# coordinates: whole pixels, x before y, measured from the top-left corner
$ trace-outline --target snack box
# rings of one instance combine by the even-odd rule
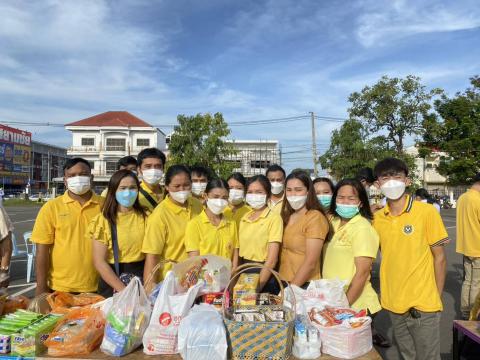
[[[43,353],[46,349],[44,342],[48,337],[50,333],[54,328],[61,317],[61,315],[50,314],[43,317],[29,325],[23,328],[17,333],[11,335],[11,351],[12,355],[24,357],[34,357]]]
[[[10,352],[11,348],[11,335],[18,332],[23,328],[29,325],[35,321],[42,317],[42,315],[24,310],[18,310],[15,312],[7,315],[0,318],[0,354],[5,354]]]

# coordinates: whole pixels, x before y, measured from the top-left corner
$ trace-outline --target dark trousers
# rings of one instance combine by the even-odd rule
[[[143,278],[144,264],[144,260],[139,262],[127,263],[119,263],[120,274],[131,274],[136,276],[141,279]],[[114,291],[101,277],[99,283],[98,290],[98,294],[99,294],[107,298],[112,296]],[[111,263],[110,266],[115,273],[115,266]]]

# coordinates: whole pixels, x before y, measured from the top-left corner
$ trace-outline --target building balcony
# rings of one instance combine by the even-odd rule
[[[137,155],[141,151],[152,146],[136,146],[132,147],[122,146],[79,146],[77,147],[71,147],[67,149],[67,155],[77,155],[81,154],[92,155],[102,153],[110,153],[113,155],[119,154],[123,156],[129,154],[133,155]]]

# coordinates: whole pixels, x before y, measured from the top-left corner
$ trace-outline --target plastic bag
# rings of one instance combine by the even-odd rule
[[[117,293],[113,296],[113,303],[107,317],[104,336],[101,346],[101,350],[107,354],[117,356],[122,356],[131,352],[141,344],[143,335],[150,319],[151,311],[151,304],[146,294],[140,279],[138,277],[134,277],[125,289]]]
[[[22,295],[18,295],[20,296],[10,296],[7,298],[3,308],[3,314],[6,314],[13,313],[19,309],[23,309],[26,310],[29,305],[30,301],[28,298]]]
[[[163,284],[154,306],[151,320],[143,338],[144,352],[149,355],[166,354],[178,354],[178,349],[177,345],[178,339],[178,327],[183,317],[187,315],[194,302],[196,297],[203,285],[204,284],[197,284],[189,288],[186,293],[175,295],[176,282],[176,278],[173,271],[169,271],[164,279]]]
[[[194,285],[198,283],[202,284],[199,295],[203,295],[209,293],[213,293],[223,291],[229,282],[231,273],[231,262],[225,258],[213,255],[203,255],[189,258],[183,262],[175,264],[172,269],[178,280],[178,285],[177,292],[184,292]]]
[[[86,355],[90,353],[98,347],[102,341],[105,324],[105,319],[100,309],[84,308],[80,308],[72,310],[62,318],[44,344],[48,347],[48,354],[55,357],[79,355]]]
[[[292,353],[296,358],[301,359],[316,359],[320,357],[321,353],[321,342],[320,335],[318,329],[311,325],[306,316],[302,315],[297,315],[295,321],[295,329],[294,344],[292,349]]]
[[[286,305],[291,307],[293,293],[296,301],[296,313],[299,315],[308,315],[308,314],[312,308],[322,308],[326,306],[345,308],[349,308],[349,305],[344,288],[347,282],[336,279],[323,279],[311,281],[306,291],[303,289],[294,285],[289,286],[291,291],[285,290],[285,299]]]
[[[47,296],[47,300],[53,312],[58,313],[66,313],[73,307],[81,307],[91,305],[104,300],[104,297],[96,294],[88,293],[83,293],[76,295],[64,292],[55,291],[55,292]]]
[[[227,360],[227,344],[225,328],[221,314],[212,305],[202,304],[193,307],[191,311],[180,323],[178,330],[178,349],[181,355],[184,360],[195,360],[199,359],[218,360]]]
[[[51,308],[48,302],[47,297],[50,295],[47,293],[43,293],[33,298],[35,299],[32,299],[27,309],[29,311],[42,314],[47,314],[51,312]]]

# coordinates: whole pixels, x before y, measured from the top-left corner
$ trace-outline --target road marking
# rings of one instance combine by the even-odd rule
[[[35,221],[37,219],[31,219],[29,220],[25,220],[21,221],[13,222],[13,224],[17,224],[22,223]]]
[[[9,285],[8,288],[9,289],[23,287],[27,286],[31,286],[33,284],[31,283],[25,283],[23,284]]]
[[[446,229],[456,228],[456,226],[448,226],[450,227],[446,227]]]
[[[21,295],[30,291],[36,288],[36,283],[34,283],[34,284],[25,289],[19,291],[11,295],[12,296],[16,296]]]

